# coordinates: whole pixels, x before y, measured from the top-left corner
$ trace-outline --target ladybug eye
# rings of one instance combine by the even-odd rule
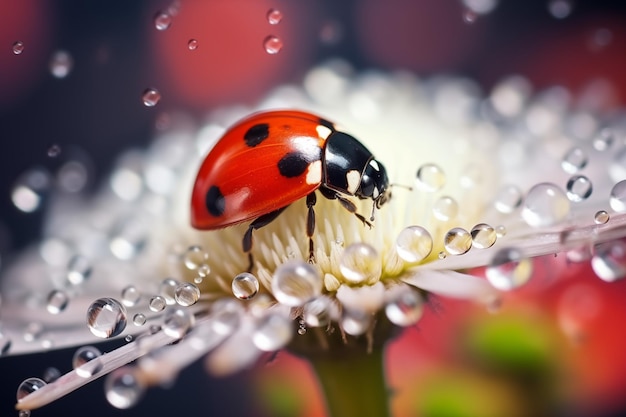
[[[372,196],[373,193],[375,188],[375,184],[373,178],[368,175],[366,169],[366,171],[362,176],[361,178],[359,194],[364,197],[368,197]]]

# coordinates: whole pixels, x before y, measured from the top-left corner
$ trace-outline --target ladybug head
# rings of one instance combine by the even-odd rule
[[[368,163],[361,177],[360,186],[356,193],[357,197],[364,199],[367,198],[371,198],[374,202],[374,207],[379,208],[389,200],[391,196],[389,180],[385,169],[383,165],[375,159],[371,159]]]

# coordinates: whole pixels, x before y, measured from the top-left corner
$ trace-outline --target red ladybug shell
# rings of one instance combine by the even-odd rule
[[[334,129],[331,123],[305,112],[293,111],[271,111],[254,114],[241,121],[228,130],[207,155],[200,168],[193,189],[191,205],[191,222],[193,227],[199,229],[217,229],[250,220],[284,207],[306,196],[320,187],[322,180],[322,155],[326,138]]]

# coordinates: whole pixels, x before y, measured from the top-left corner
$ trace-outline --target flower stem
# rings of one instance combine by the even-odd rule
[[[369,416],[384,417],[390,416],[389,403],[388,404],[389,394],[385,381],[383,355],[383,347],[375,349],[370,353],[355,350],[354,355],[338,357],[331,357],[320,356],[313,358],[309,358],[316,373],[326,401],[328,417],[356,416],[365,417]]]

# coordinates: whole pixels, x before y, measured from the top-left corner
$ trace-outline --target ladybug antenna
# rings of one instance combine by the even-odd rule
[[[412,191],[413,189],[413,187],[407,185],[401,184],[393,183],[389,185],[390,189],[392,187],[396,187],[403,188],[409,191]]]

